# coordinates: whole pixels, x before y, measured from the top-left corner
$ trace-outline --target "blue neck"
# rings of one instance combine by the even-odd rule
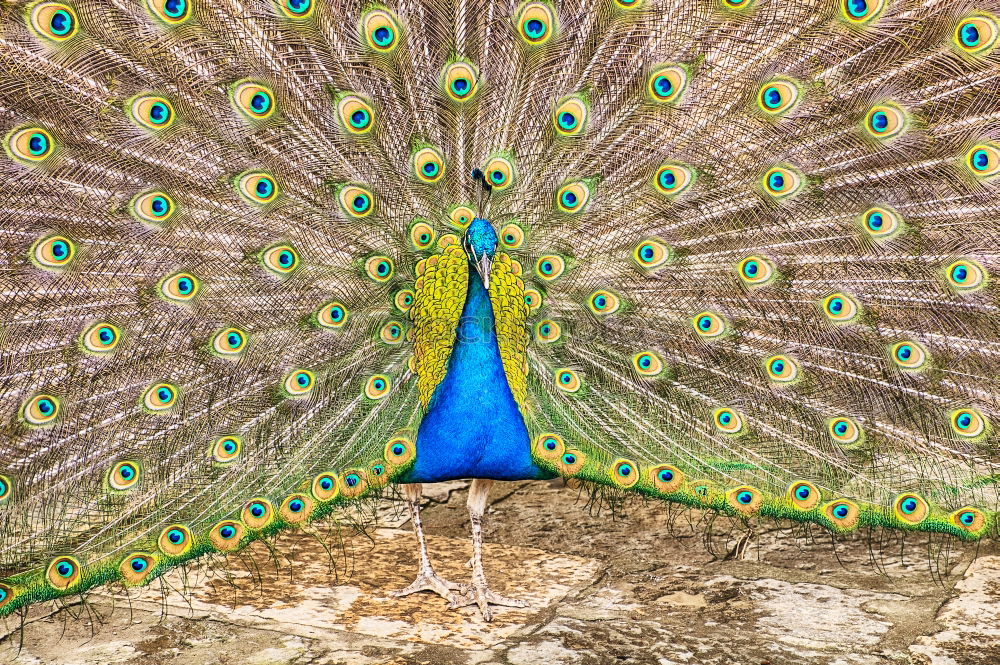
[[[494,315],[488,292],[474,267],[470,265],[467,296],[445,378],[434,392],[427,411],[420,425],[416,442],[416,458],[414,466],[406,475],[403,482],[432,482],[462,478],[488,478],[507,480],[539,478],[548,476],[531,461],[529,439],[523,418],[507,383],[496,337]]]

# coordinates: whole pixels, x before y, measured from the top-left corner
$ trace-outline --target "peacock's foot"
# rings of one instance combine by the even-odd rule
[[[457,597],[453,592],[454,591],[463,589],[463,586],[446,580],[438,575],[431,569],[427,569],[420,572],[414,582],[404,588],[391,592],[390,595],[394,597],[401,597],[423,591],[430,591],[436,593],[451,603],[454,603]]]
[[[478,606],[484,620],[488,622],[493,619],[493,611],[491,605],[522,608],[530,606],[527,601],[503,596],[492,591],[486,584],[473,582],[464,593],[455,596],[449,607],[454,609],[474,604]]]

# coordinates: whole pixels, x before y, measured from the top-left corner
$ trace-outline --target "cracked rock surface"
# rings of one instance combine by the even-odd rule
[[[182,663],[186,665],[431,664],[578,664],[615,663],[755,665],[862,665],[867,664],[1000,665],[1000,547],[994,544],[967,547],[951,539],[864,534],[834,543],[826,532],[759,523],[744,558],[733,555],[746,527],[728,520],[639,501],[597,511],[560,482],[497,483],[484,523],[486,574],[498,592],[530,601],[530,608],[498,608],[493,623],[482,623],[472,607],[450,612],[442,598],[425,593],[394,600],[388,593],[411,582],[417,567],[415,542],[398,506],[386,501],[376,529],[340,541],[335,532],[283,534],[273,545],[274,553],[257,543],[240,555],[202,561],[141,591],[90,593],[85,602],[35,608],[22,632],[14,620],[0,625],[0,662],[89,665]],[[422,517],[437,572],[454,581],[466,582],[471,549],[465,500],[467,483],[429,485]]]

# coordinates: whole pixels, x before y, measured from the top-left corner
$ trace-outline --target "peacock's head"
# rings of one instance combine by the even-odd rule
[[[489,275],[492,262],[497,247],[498,237],[491,223],[486,219],[477,217],[471,222],[466,231],[463,244],[469,260],[473,264],[483,281],[485,287],[489,289]]]

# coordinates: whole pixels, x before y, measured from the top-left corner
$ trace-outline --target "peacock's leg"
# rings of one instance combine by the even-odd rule
[[[494,481],[486,479],[474,479],[470,487],[468,503],[473,541],[472,582],[467,591],[455,597],[451,606],[458,607],[477,604],[485,621],[491,621],[493,614],[490,605],[517,607],[527,607],[528,603],[522,600],[506,597],[493,592],[488,586],[485,576],[482,560],[482,540],[481,521],[485,510],[487,495]]]
[[[420,554],[420,567],[416,579],[409,586],[391,593],[395,598],[422,591],[433,591],[452,603],[456,600],[452,591],[462,588],[461,586],[443,579],[434,571],[429,558],[420,518],[420,502],[422,486],[418,483],[402,485],[403,493],[406,499],[411,519],[418,542]]]

